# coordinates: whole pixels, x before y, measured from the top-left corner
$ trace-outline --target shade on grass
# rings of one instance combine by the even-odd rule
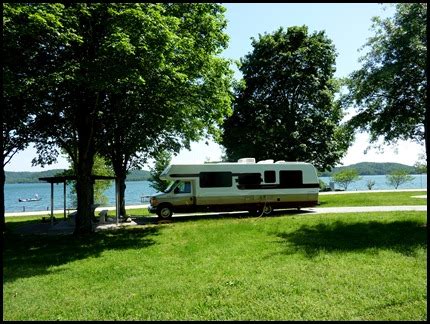
[[[383,212],[375,213],[323,215],[286,213],[269,217],[219,216],[172,219],[172,223],[100,232],[78,241],[71,236],[43,236],[7,234],[4,247],[3,310],[5,320],[204,320],[421,320],[427,317],[426,304],[426,252],[427,232],[423,225],[426,221],[426,212]]]

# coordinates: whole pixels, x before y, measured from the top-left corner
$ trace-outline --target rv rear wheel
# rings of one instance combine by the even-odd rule
[[[166,219],[171,218],[173,213],[172,210],[171,206],[167,205],[162,205],[158,208],[157,215],[160,217],[158,218]]]
[[[264,206],[263,214],[264,213],[266,215],[270,215],[273,211],[273,209],[271,205],[268,204]]]
[[[253,216],[260,216],[264,214],[265,215],[270,215],[273,211],[273,209],[271,205],[268,204],[264,206],[259,206],[255,208],[249,209],[248,212]]]

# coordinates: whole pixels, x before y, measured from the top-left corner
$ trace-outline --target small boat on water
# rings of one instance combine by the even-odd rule
[[[39,201],[43,198],[39,197],[38,193],[37,195],[36,193],[33,198],[19,198],[18,201],[21,202],[28,202]]]

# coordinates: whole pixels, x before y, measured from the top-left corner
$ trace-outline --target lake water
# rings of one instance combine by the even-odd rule
[[[379,190],[396,189],[387,183],[387,179],[385,175],[370,175],[368,176],[361,176],[361,179],[351,183],[347,188],[347,191],[368,190],[367,183],[368,180],[372,180],[375,181],[375,185],[372,188],[372,190]],[[415,178],[410,182],[405,183],[399,186],[398,189],[427,189],[427,174],[421,174],[419,175],[411,175]],[[330,182],[330,177],[320,177],[326,184],[328,187]],[[344,189],[336,184],[335,185],[335,189]]]
[[[42,182],[40,183],[31,183],[9,184],[5,184],[5,208],[6,212],[12,212],[33,211],[37,211],[50,210],[51,192],[51,184]],[[154,194],[156,191],[150,186],[150,182],[146,181],[126,181],[126,191],[125,193],[126,205],[138,205],[142,204],[141,200],[141,196]],[[63,209],[64,203],[63,197],[64,195],[64,188],[62,183],[60,184],[54,184],[54,209]],[[111,181],[112,184],[104,193],[109,199],[107,206],[115,206],[115,186],[113,181]],[[66,208],[74,208],[77,206],[72,206],[71,193],[72,185],[68,185],[66,188]],[[19,198],[32,198],[36,193],[42,198],[40,201],[24,202],[18,202]]]
[[[39,211],[50,210],[50,184],[42,182],[39,183],[5,184],[5,208],[6,212]],[[126,181],[126,205],[137,205],[142,204],[140,196],[151,195],[157,192],[150,186],[150,182],[146,181]],[[386,176],[382,175],[375,175],[373,176],[362,176],[362,179],[350,184],[347,189],[348,191],[367,190],[367,180],[371,179],[375,181],[374,190],[395,189],[386,183]],[[421,175],[413,175],[414,180],[404,184],[397,189],[427,189],[427,174]],[[54,184],[54,209],[63,209],[63,184]],[[104,192],[109,200],[108,206],[115,206],[115,187],[112,181],[111,187]],[[66,187],[66,204],[67,208],[76,208],[71,205],[70,192],[72,185]],[[26,202],[19,202],[18,198],[32,198],[36,193],[42,198],[40,201]],[[320,177],[328,186],[330,181],[330,177]],[[336,189],[341,189],[336,184]]]

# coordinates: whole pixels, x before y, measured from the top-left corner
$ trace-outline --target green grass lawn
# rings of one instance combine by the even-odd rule
[[[98,232],[91,236],[78,240],[70,236],[46,236],[6,234],[3,252],[3,320],[427,320],[427,245],[426,212],[381,212],[377,213],[335,214],[290,214],[256,218],[252,217],[174,218],[172,223]]]
[[[427,199],[412,197],[415,196],[426,195],[428,191],[409,191],[405,192],[380,192],[358,193],[332,194],[319,194],[319,207],[335,207],[358,206],[391,206],[414,205],[427,205]]]

